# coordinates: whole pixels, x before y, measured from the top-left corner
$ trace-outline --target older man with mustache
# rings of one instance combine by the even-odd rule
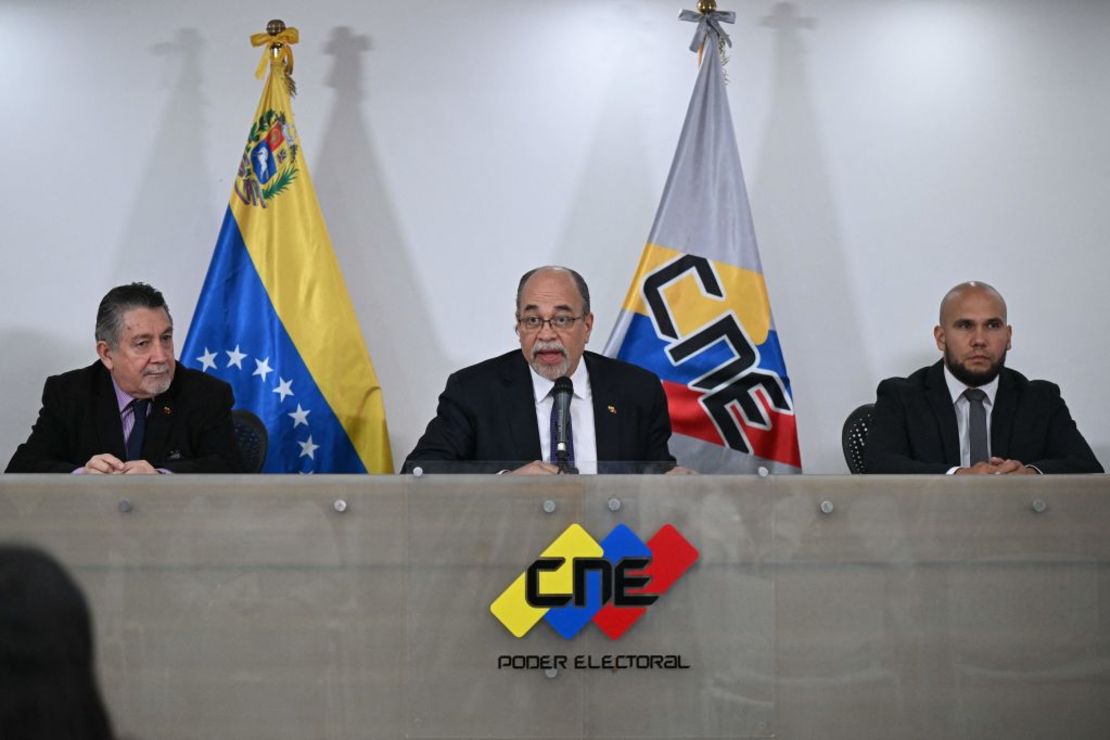
[[[548,266],[526,272],[518,284],[515,319],[521,348],[451,374],[440,397],[436,415],[405,462],[404,471],[509,472],[517,474],[553,474],[559,472],[554,453],[553,391],[556,379],[568,377],[574,389],[570,405],[571,455],[580,473],[671,470],[675,464],[667,446],[671,430],[666,398],[659,379],[647,370],[584,350],[593,327],[588,288],[582,276],[569,268]]]
[[[204,472],[241,472],[242,464],[231,421],[232,391],[226,383],[179,365],[174,358],[173,322],[162,294],[147,284],[134,283],[113,288],[100,302],[95,333],[98,358],[91,366],[46,379],[40,414],[27,441],[18,447],[7,468],[8,473],[142,474]]]
[[[1031,380],[1005,366],[1007,351],[1011,348],[1012,328],[1007,322],[1007,307],[999,291],[984,282],[965,282],[952,288],[941,301],[939,323],[934,329],[934,339],[943,359],[906,377],[886,379],[879,386],[865,454],[866,473],[985,474],[1100,473],[1104,471],[1073,420],[1056,384],[1041,380]]]

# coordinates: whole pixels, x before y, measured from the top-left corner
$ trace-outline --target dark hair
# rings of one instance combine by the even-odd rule
[[[135,308],[164,309],[172,326],[172,318],[162,293],[146,283],[137,282],[115,287],[106,294],[100,303],[96,320],[95,337],[97,341],[104,341],[112,348],[118,346],[124,313]]]
[[[516,298],[516,309],[519,311],[524,286],[531,277],[538,272],[547,270],[564,272],[569,273],[573,280],[583,301],[583,315],[588,315],[590,312],[590,299],[589,290],[585,280],[577,271],[566,267],[558,266],[541,266],[530,270],[523,275],[518,283]]]
[[[76,740],[109,740],[113,737],[109,720],[96,684],[93,665],[93,643],[89,610],[82,592],[58,562],[40,550],[22,546],[0,545],[0,732],[6,740],[45,740],[53,738],[70,738]]]

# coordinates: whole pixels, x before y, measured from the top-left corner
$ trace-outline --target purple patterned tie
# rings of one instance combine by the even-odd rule
[[[150,403],[150,399],[135,399],[130,403],[133,413],[134,423],[126,445],[126,460],[142,460],[142,448],[147,418],[147,413]]]

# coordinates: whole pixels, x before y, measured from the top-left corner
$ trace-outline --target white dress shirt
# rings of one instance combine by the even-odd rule
[[[969,387],[955,377],[945,364],[943,368],[945,380],[953,402],[957,421],[960,450],[961,467],[970,467],[969,413],[970,403],[964,395],[964,391]],[[983,402],[986,413],[986,428],[988,448],[988,455],[994,454],[990,448],[991,428],[991,421],[996,393],[998,388],[999,380],[997,375],[991,382],[977,387],[987,395]],[[947,473],[952,474],[957,469],[953,467]]]
[[[597,454],[591,386],[584,359],[580,359],[576,370],[570,377],[574,390],[570,408],[574,463],[579,472],[592,474],[597,472]],[[550,421],[553,404],[552,392],[555,381],[546,379],[530,367],[542,456],[545,461],[551,462],[551,438]]]

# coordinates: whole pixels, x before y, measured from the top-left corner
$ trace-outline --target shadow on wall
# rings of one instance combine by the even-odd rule
[[[5,390],[0,396],[0,418],[3,422],[0,432],[0,472],[4,469],[18,445],[27,440],[40,408],[44,382],[47,377],[91,364],[96,358],[92,336],[94,317],[88,317],[89,339],[87,343],[66,342],[39,329],[9,329],[0,333],[0,345],[6,348],[4,363],[0,363],[0,386]]]
[[[762,259],[771,289],[770,298],[792,384],[805,472],[814,473],[846,473],[839,443],[841,426],[849,411],[871,398],[876,381],[861,360],[865,356],[857,333],[850,330],[860,322],[857,304],[820,137],[820,124],[815,113],[802,33],[817,27],[817,20],[800,16],[795,5],[780,1],[761,22],[777,36],[772,102],[757,166],[758,176],[751,190]],[[833,369],[827,358],[842,358]]]
[[[148,49],[153,57],[163,60],[169,93],[151,141],[146,166],[138,182],[131,211],[116,252],[115,283],[141,280],[160,287],[171,284],[195,286],[195,294],[176,296],[171,305],[182,306],[185,301],[194,300],[203,282],[218,224],[207,218],[215,199],[209,186],[212,180],[203,166],[205,147],[202,122],[206,101],[202,93],[201,52],[206,44],[197,29],[178,29],[173,40],[155,44]],[[179,255],[194,255],[182,260]]]
[[[631,34],[625,34],[605,44],[605,63],[598,68],[608,70],[609,77],[602,97],[603,103],[576,190],[570,200],[571,206],[556,245],[555,262],[581,271],[591,289],[592,308],[598,319],[590,343],[590,350],[601,353],[613,328],[634,275],[653,219],[663,183],[649,172],[644,129],[644,108],[657,96],[649,74],[628,74],[628,68],[638,68],[629,58],[651,47],[636,34],[647,35],[645,31],[633,27]],[[524,264],[521,272],[535,265]]]
[[[399,419],[400,410],[428,408],[428,399],[415,397],[417,391],[442,384],[447,358],[435,343],[422,339],[434,335],[433,320],[419,294],[420,281],[415,274],[382,173],[368,124],[363,115],[365,57],[372,49],[372,39],[347,27],[334,27],[324,52],[335,58],[326,83],[337,92],[322,137],[323,146],[314,180],[328,230],[383,391],[388,420]],[[398,433],[394,424],[390,436],[395,461],[402,461],[415,444],[416,437]],[[398,312],[404,312],[404,321],[396,321]]]

